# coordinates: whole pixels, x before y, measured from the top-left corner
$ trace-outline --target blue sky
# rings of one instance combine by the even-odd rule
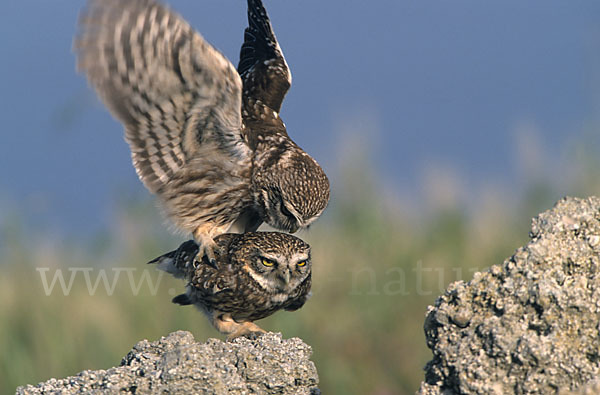
[[[291,136],[334,176],[339,157],[345,155],[342,140],[354,132],[368,144],[379,173],[405,195],[416,195],[423,169],[432,164],[455,167],[472,183],[495,178],[510,183],[515,177],[515,133],[524,122],[535,126],[546,151],[557,152],[598,118],[598,88],[600,64],[600,1],[463,1],[265,0],[274,27],[295,79],[281,111]],[[113,120],[75,70],[71,46],[77,15],[84,2],[71,0],[6,0],[0,18],[0,111],[3,141],[0,145],[0,203],[5,209],[0,221],[14,208],[68,233],[104,227],[115,204],[125,196],[147,196],[131,165],[121,126]],[[168,2],[236,65],[245,25],[245,0],[175,0]]]

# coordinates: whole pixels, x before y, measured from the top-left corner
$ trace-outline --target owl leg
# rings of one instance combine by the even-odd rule
[[[241,336],[245,336],[249,338],[256,337],[258,335],[266,332],[255,324],[251,322],[246,322],[238,323],[228,314],[223,314],[219,312],[213,312],[212,321],[213,326],[220,332],[228,335],[226,340],[230,341]]]
[[[195,259],[199,262],[203,262],[205,256],[209,264],[209,265],[216,269],[217,269],[215,250],[217,246],[211,234],[210,229],[206,226],[202,226],[197,228],[194,232],[194,237],[199,245],[199,249]]]
[[[217,247],[212,237],[202,234],[194,234],[194,238],[198,243],[199,247],[198,252],[195,258],[196,261],[201,262],[208,262],[209,265],[218,270],[214,251]],[[204,259],[206,256],[206,261]]]
[[[234,332],[228,335],[227,340],[230,341],[238,337],[243,336],[253,340],[257,338],[263,334],[267,332],[252,322],[242,322],[239,326]]]
[[[218,247],[213,238],[226,232],[230,225],[228,224],[224,226],[217,226],[213,223],[208,223],[196,228],[193,234],[195,239],[199,245],[199,250],[196,256],[196,261],[202,262],[204,257],[206,257],[209,265],[216,269],[218,268],[215,253],[215,251]]]

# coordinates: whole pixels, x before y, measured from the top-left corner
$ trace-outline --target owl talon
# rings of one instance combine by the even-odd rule
[[[249,339],[250,340],[256,340],[260,337],[266,333],[263,331],[252,331],[254,332],[249,332],[243,335],[245,337]]]
[[[217,260],[214,252],[214,248],[217,248],[207,243],[199,242],[200,246],[197,254],[195,258],[195,262],[207,264],[216,270],[218,270]]]
[[[238,334],[234,336],[233,334],[227,337],[226,341],[230,342],[237,338],[241,337],[245,337],[249,340],[254,341],[256,340],[266,333],[267,332],[261,331],[251,331],[253,332],[248,332],[240,334]]]
[[[207,264],[216,270],[218,270],[218,266],[215,258],[210,258],[212,259],[207,259]]]

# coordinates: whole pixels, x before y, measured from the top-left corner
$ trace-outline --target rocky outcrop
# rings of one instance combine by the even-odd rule
[[[470,282],[453,282],[428,310],[424,327],[428,346],[434,357],[425,368],[425,377],[418,394],[548,394],[600,394],[600,199],[565,198],[533,220],[529,243],[504,262],[474,276]],[[255,393],[278,394],[319,394],[317,369],[310,360],[311,348],[297,338],[283,340],[280,334],[267,333],[256,340],[241,338],[226,343],[213,339],[205,343],[195,343],[191,333],[179,331],[152,343],[145,340],[138,343],[116,368],[82,372],[75,376],[17,388],[17,394],[56,394],[111,393],[240,394]]]
[[[433,358],[426,366],[425,380],[419,390],[419,394],[504,394],[508,393],[533,394],[566,393],[572,390],[582,394],[599,387],[593,382],[600,374],[600,198],[583,199],[565,198],[557,203],[554,208],[533,219],[529,243],[516,251],[512,257],[484,272],[476,273],[470,282],[454,282],[428,311],[424,327],[428,346],[433,351]]]
[[[297,338],[283,340],[280,334],[268,333],[255,340],[239,338],[227,343],[214,339],[204,343],[196,343],[190,332],[178,331],[155,342],[141,341],[123,358],[120,366],[106,370],[84,371],[75,376],[62,379],[52,379],[34,386],[30,385],[17,388],[17,394],[51,394],[126,393],[203,394],[246,394],[250,393],[279,394],[319,394],[317,373],[314,363],[309,359],[312,352],[310,347]]]

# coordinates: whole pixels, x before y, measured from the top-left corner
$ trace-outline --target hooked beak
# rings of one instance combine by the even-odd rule
[[[291,275],[289,270],[285,270],[285,272],[279,276],[282,281],[287,285],[289,283]]]

